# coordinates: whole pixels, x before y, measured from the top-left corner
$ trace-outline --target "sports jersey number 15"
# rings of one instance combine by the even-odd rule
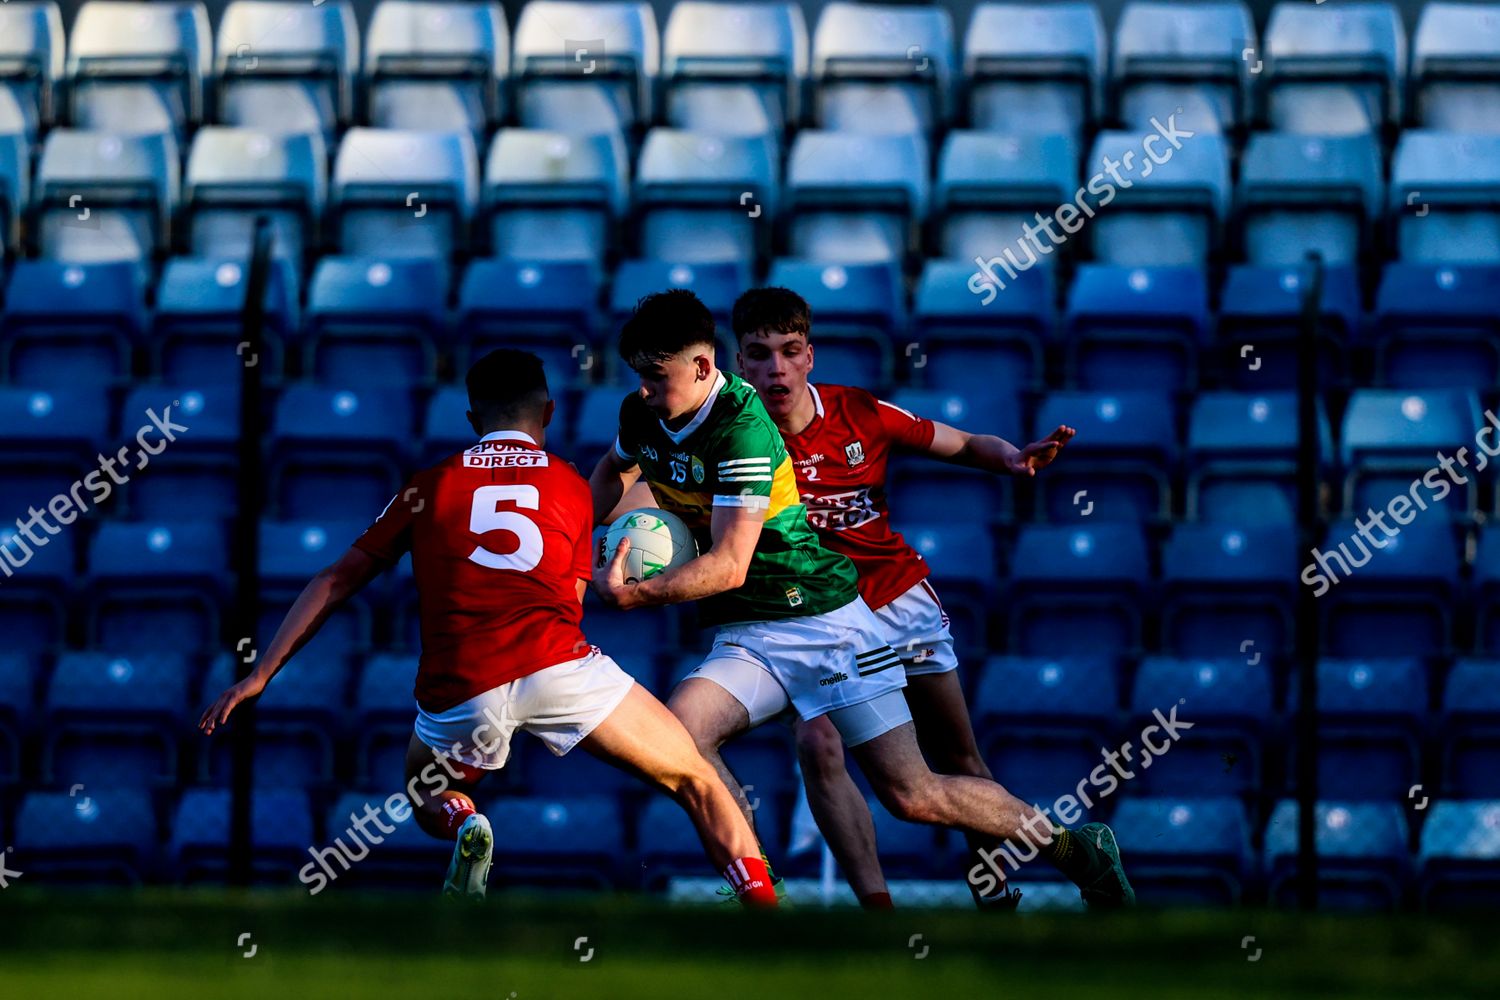
[[[529,572],[540,563],[543,553],[543,541],[541,533],[535,522],[517,510],[498,510],[501,503],[510,503],[522,509],[539,510],[539,491],[532,485],[493,485],[478,488],[474,493],[471,510],[470,531],[478,536],[493,531],[507,531],[516,536],[518,541],[515,551],[502,555],[480,545],[468,556],[469,560],[488,568]]]

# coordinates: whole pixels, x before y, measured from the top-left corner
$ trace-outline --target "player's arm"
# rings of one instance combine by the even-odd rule
[[[589,478],[589,486],[593,501],[594,525],[609,524],[620,514],[632,508],[628,506],[632,492],[640,476],[640,466],[635,460],[621,453],[618,443],[610,448],[599,460]]]
[[[759,505],[740,506],[714,505],[710,527],[712,542],[709,551],[682,565],[635,584],[625,584],[625,557],[629,550],[629,539],[623,539],[610,563],[595,572],[596,588],[604,601],[622,609],[669,604],[700,599],[740,587],[744,583],[766,516],[767,508]]]
[[[926,446],[925,453],[940,460],[993,473],[1029,477],[1052,462],[1077,431],[1062,424],[1045,438],[1021,448],[995,435],[973,434],[939,422],[934,422],[931,443]]]

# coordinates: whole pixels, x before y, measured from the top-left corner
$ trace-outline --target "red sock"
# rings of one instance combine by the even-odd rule
[[[747,907],[775,908],[778,904],[776,893],[765,860],[759,857],[739,858],[725,870],[724,875],[734,889],[740,902]]]
[[[467,818],[476,812],[474,804],[467,796],[455,795],[443,801],[441,812],[443,828],[447,837],[456,839],[459,829]]]
[[[894,910],[892,898],[888,891],[868,894],[859,899],[860,906],[866,910]]]

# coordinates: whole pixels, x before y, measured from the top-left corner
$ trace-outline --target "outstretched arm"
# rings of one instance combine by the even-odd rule
[[[1072,428],[1062,424],[1044,439],[1019,448],[1002,438],[992,435],[974,434],[934,421],[934,434],[926,454],[944,461],[993,473],[1029,477],[1052,462],[1077,432]]]
[[[629,539],[623,539],[607,566],[595,567],[594,585],[604,601],[622,609],[677,603],[704,598],[743,586],[766,515],[765,507],[716,505],[713,509],[711,524],[712,544],[709,551],[683,565],[634,584],[625,583],[624,561],[629,549]]]

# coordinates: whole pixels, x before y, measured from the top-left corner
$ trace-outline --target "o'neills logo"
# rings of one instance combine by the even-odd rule
[[[819,681],[820,686],[829,686],[849,679],[848,675],[842,671],[828,677],[822,678]]]

